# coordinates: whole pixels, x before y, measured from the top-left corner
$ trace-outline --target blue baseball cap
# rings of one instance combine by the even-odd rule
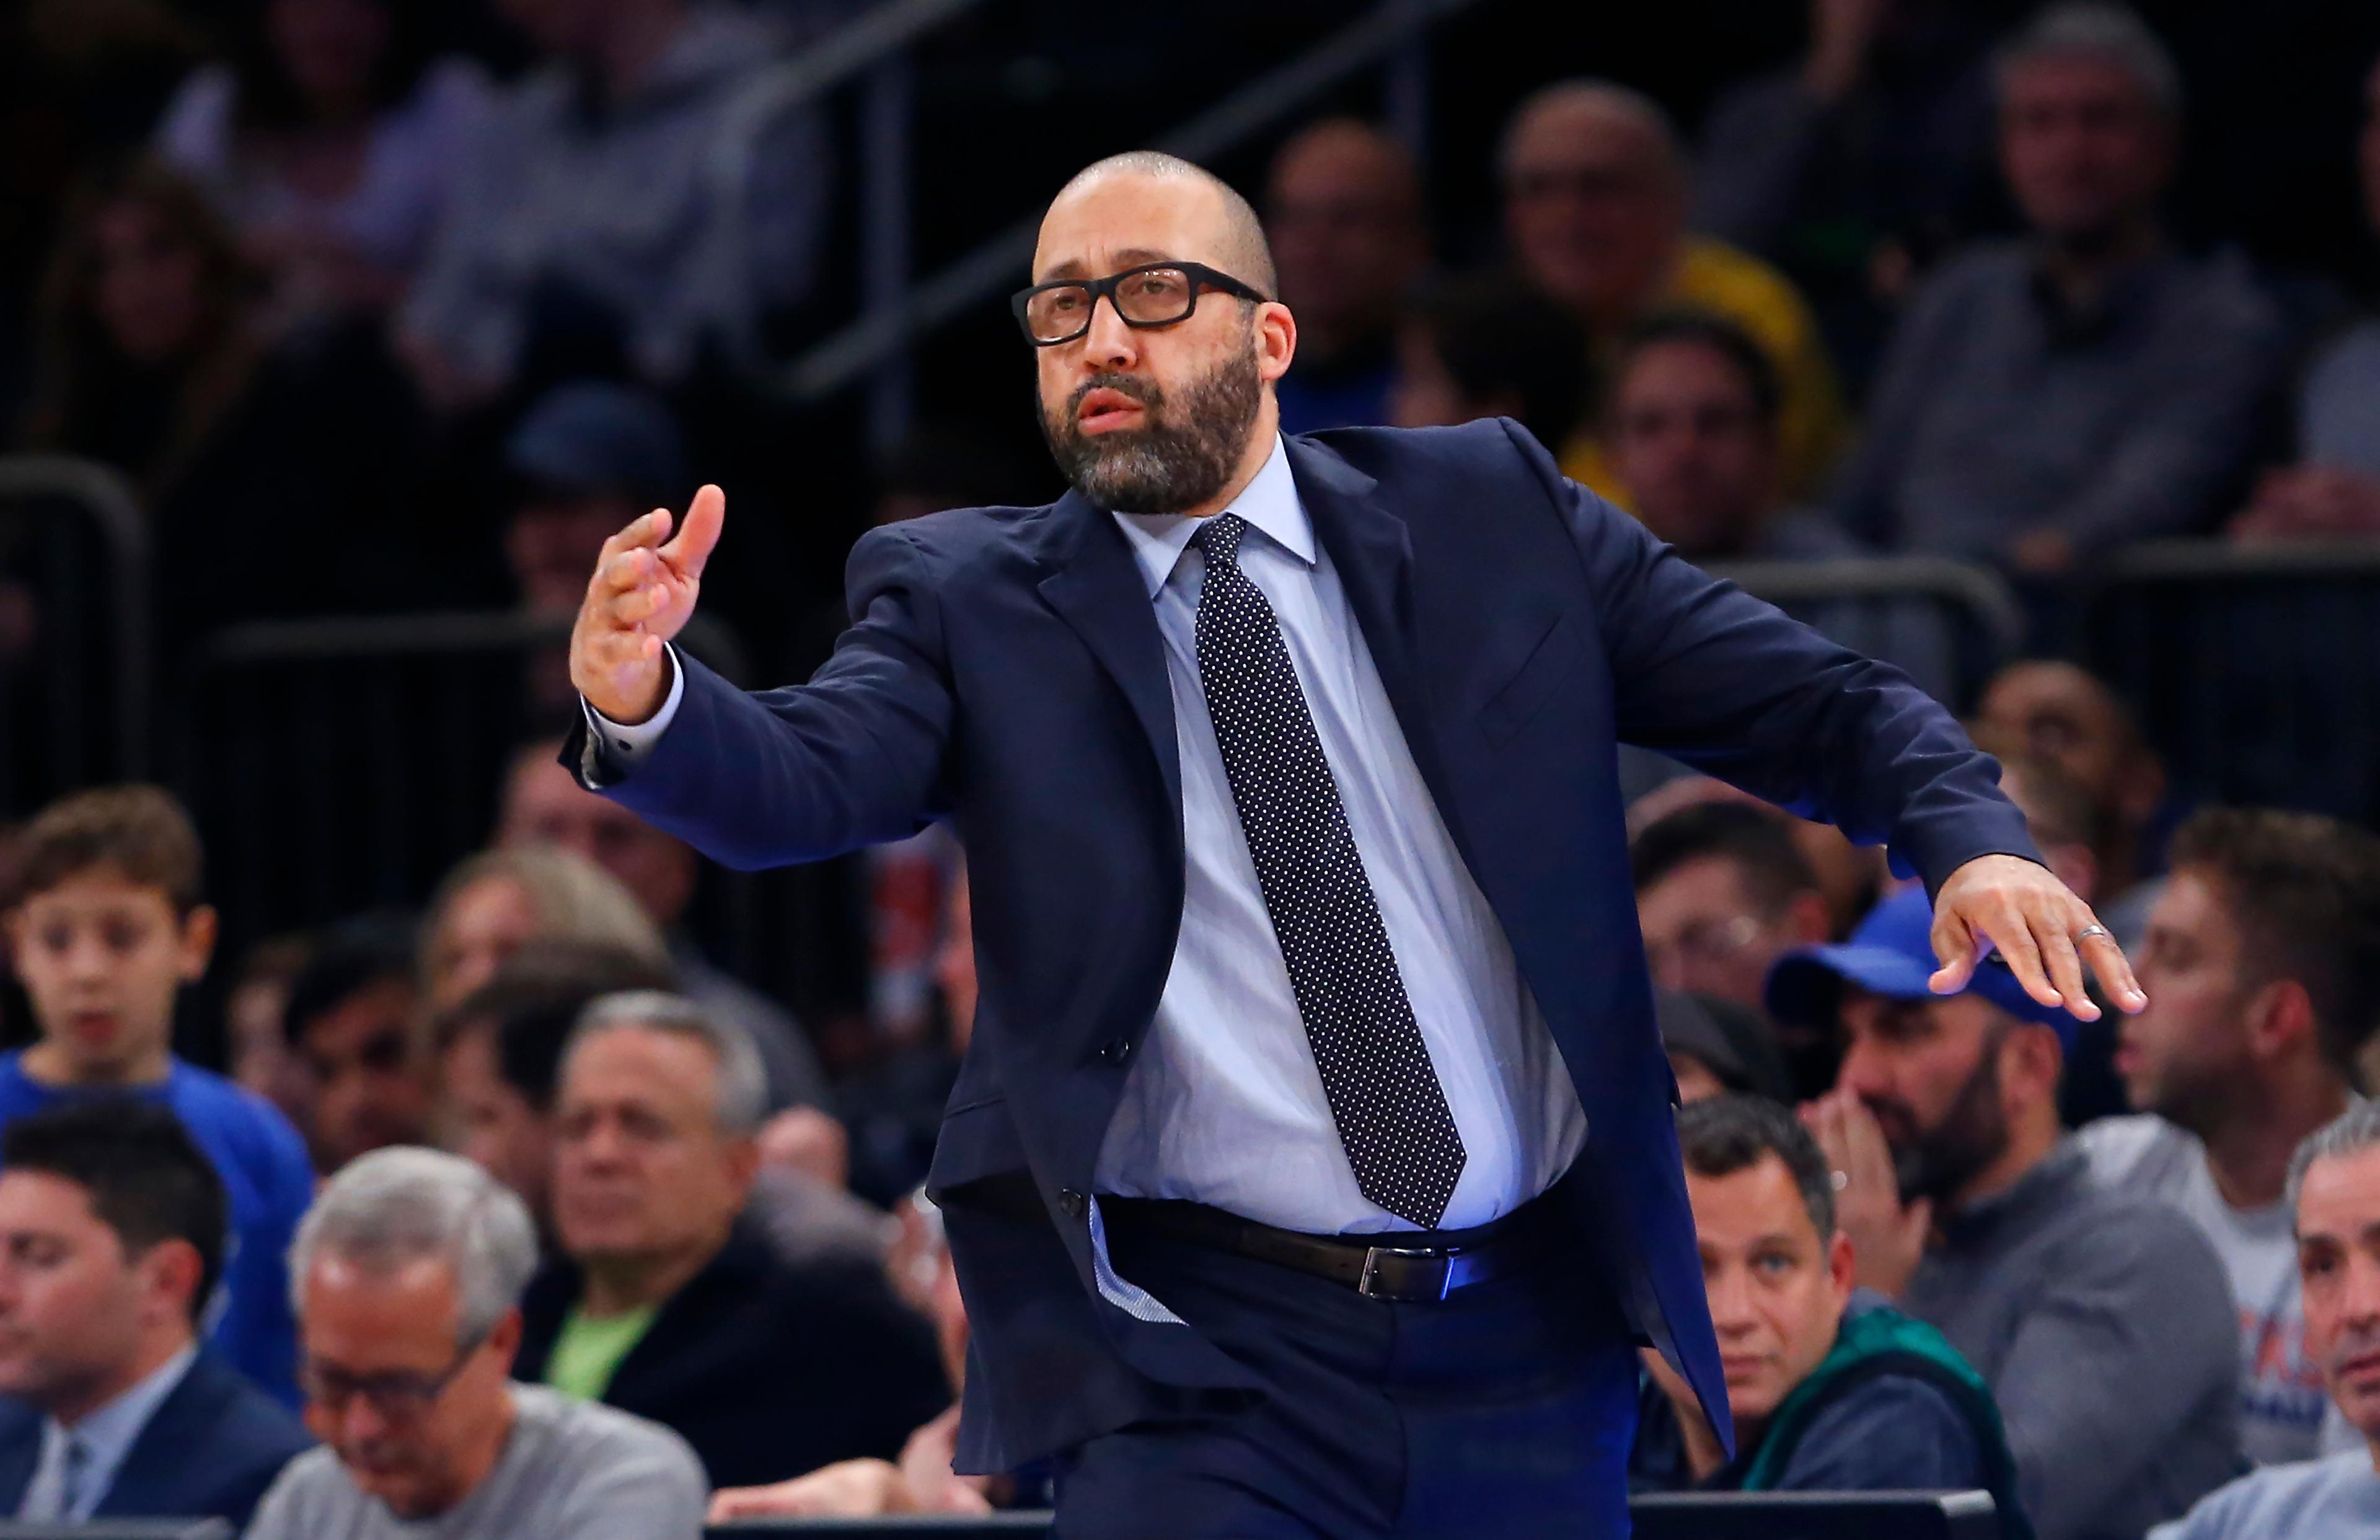
[[[1862,922],[1847,943],[1804,949],[1785,954],[1770,968],[1764,1000],[1772,1018],[1786,1025],[1831,1030],[1843,984],[1894,1000],[1936,999],[1927,982],[1939,965],[1931,943],[1933,904],[1922,888],[1912,888],[1883,902]],[[2064,1047],[2071,1052],[2079,1022],[2063,1007],[2045,1006],[2034,1000],[2007,966],[1993,954],[1977,965],[1964,992],[1978,994],[2008,1015],[2057,1029]]]

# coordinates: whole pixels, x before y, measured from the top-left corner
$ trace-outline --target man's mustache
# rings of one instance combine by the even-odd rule
[[[1069,395],[1063,420],[1070,426],[1077,422],[1082,403],[1092,391],[1102,389],[1111,390],[1130,397],[1147,409],[1153,419],[1163,407],[1165,397],[1163,390],[1152,382],[1133,375],[1118,373],[1103,373],[1088,378]]]

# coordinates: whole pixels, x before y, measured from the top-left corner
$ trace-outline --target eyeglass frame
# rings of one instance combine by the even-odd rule
[[[1134,329],[1149,330],[1179,324],[1196,313],[1199,297],[1211,289],[1254,303],[1268,303],[1268,297],[1245,282],[1205,264],[1193,261],[1165,261],[1142,263],[1101,278],[1054,280],[1025,287],[1011,297],[1012,311],[1029,343],[1038,348],[1059,346],[1080,339],[1091,329],[1099,299],[1105,297],[1121,321]],[[1163,321],[1136,321],[1126,315],[1116,298],[1117,286],[1128,278],[1155,270],[1182,272],[1190,282],[1189,302],[1181,315]],[[1033,333],[1026,309],[1035,295],[1069,286],[1090,292],[1082,328],[1064,336],[1045,340]]]
[[[366,1375],[348,1375],[339,1370],[348,1383],[334,1395],[316,1393],[322,1368],[302,1353],[298,1374],[298,1385],[310,1402],[343,1407],[360,1396],[383,1418],[391,1423],[409,1423],[427,1415],[459,1377],[492,1333],[480,1333],[459,1344],[455,1357],[446,1368],[430,1376],[399,1370]]]

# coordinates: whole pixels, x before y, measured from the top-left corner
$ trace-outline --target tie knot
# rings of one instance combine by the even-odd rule
[[[1205,518],[1194,539],[1201,547],[1209,562],[1235,566],[1237,551],[1246,528],[1245,522],[1238,515],[1228,512]]]

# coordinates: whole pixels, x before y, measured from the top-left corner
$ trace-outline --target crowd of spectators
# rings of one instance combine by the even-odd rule
[[[433,887],[219,951],[198,829],[167,790],[117,785],[0,809],[7,971],[30,1009],[0,1065],[0,1517],[220,1515],[261,1536],[680,1536],[742,1513],[980,1512],[1043,1497],[1043,1472],[961,1479],[949,1469],[967,1328],[923,1181],[975,1010],[970,900],[955,842],[938,830],[879,853],[849,881],[868,988],[860,1026],[799,1015],[720,941],[700,858],[579,785],[557,758],[571,697],[555,650],[529,646],[478,839]],[[1666,1369],[1649,1359],[1633,1475],[1646,1489],[1983,1486],[2043,1540],[2380,1534],[2380,1129],[2362,1094],[2380,1061],[2380,836],[2313,814],[2204,806],[2110,682],[2046,655],[2004,666],[1960,705],[2049,861],[2136,958],[2151,1008],[2121,1023],[2045,1011],[1989,964],[1957,996],[1934,996],[1926,905],[1875,851],[1649,755],[1623,762],[1639,916],[1679,1092],[1687,1183],[1742,1441],[1730,1461]],[[1281,406],[1289,431],[1513,418],[1686,557],[1714,564],[1949,556],[2047,589],[2132,542],[2180,535],[2258,542],[2380,536],[2380,327],[2350,300],[2352,273],[2288,273],[2172,216],[2199,97],[2159,30],[2119,5],[1817,0],[1804,54],[1678,112],[1631,82],[1579,76],[1513,92],[1489,159],[1451,169],[1357,116],[1297,125],[1252,184],[1300,339]],[[39,219],[0,222],[0,278],[24,280],[23,313],[0,319],[0,446],[94,459],[127,479],[149,525],[164,660],[255,618],[494,610],[547,629],[576,609],[598,545],[638,513],[750,469],[767,498],[803,479],[753,366],[833,309],[837,205],[850,171],[826,112],[784,113],[744,158],[718,153],[742,92],[844,6],[701,0],[261,0],[223,7],[131,0],[176,66],[141,78]],[[839,555],[863,521],[1039,497],[991,410],[923,427],[878,466],[872,514],[742,519],[704,624],[769,682],[801,672],[840,626]],[[0,692],[58,622],[22,527],[0,512]],[[1804,610],[1936,684],[1961,652],[1936,618]],[[1494,188],[1493,231],[1440,228],[1429,179],[1453,173]],[[2380,64],[2371,69],[2359,151],[2365,210],[2380,231]]]

